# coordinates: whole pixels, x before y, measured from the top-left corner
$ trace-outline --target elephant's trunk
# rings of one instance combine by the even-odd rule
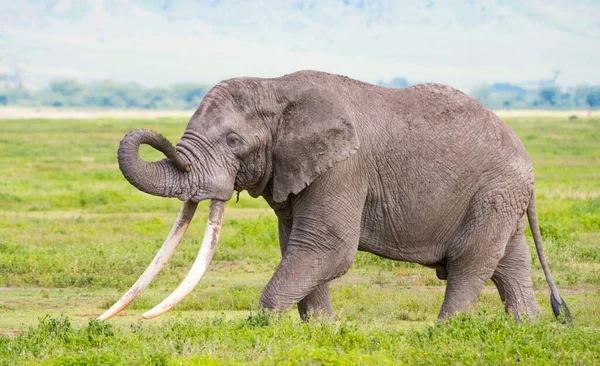
[[[120,144],[118,152],[118,157],[119,167],[126,179],[134,186],[144,192],[154,195],[166,197],[172,197],[176,196],[182,192],[182,187],[177,187],[173,185],[181,184],[182,180],[179,176],[184,172],[189,172],[191,164],[183,159],[170,142],[164,137],[155,131],[142,129],[138,129],[130,132],[124,137]],[[167,158],[157,162],[149,162],[144,160],[139,157],[139,148],[141,144],[147,144],[164,153]]]
[[[198,201],[189,199],[190,193],[186,193],[182,182],[189,182],[189,178],[184,180],[183,173],[191,171],[191,165],[184,160],[168,140],[156,132],[149,130],[134,130],[126,135],[121,142],[118,152],[119,166],[123,174],[130,183],[142,191],[155,195],[167,197],[177,197],[185,201],[178,217],[169,235],[151,263],[135,284],[111,307],[97,318],[104,321],[117,314],[132,302],[154,279],[175,251],[192,219],[197,206]],[[144,318],[152,318],[159,315],[168,310],[184,299],[193,289],[205,273],[214,254],[222,224],[225,200],[211,199],[209,218],[198,256],[189,273],[181,285],[168,297],[163,302],[144,314]],[[169,158],[156,162],[147,162],[139,157],[139,148],[141,144],[147,144],[164,153]]]

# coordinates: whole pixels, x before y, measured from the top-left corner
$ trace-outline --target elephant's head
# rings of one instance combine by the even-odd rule
[[[222,221],[224,202],[232,197],[234,191],[247,190],[252,197],[265,196],[275,202],[283,202],[292,194],[297,194],[336,163],[345,159],[358,149],[359,144],[352,117],[334,86],[315,73],[303,72],[276,79],[240,78],[221,82],[209,92],[191,118],[181,139],[175,147],[157,132],[146,130],[135,130],[126,135],[122,141],[118,153],[119,167],[128,181],[140,190],[154,195],[179,198],[184,204],[167,240],[148,268],[132,288],[110,309],[99,318],[106,319],[116,314],[131,302],[155,277],[174,251],[193,216],[197,202],[208,199],[212,200],[207,229],[197,260],[184,282],[172,295],[143,317],[154,317],[169,309],[189,294],[201,278],[213,255]],[[164,153],[167,158],[157,162],[148,162],[141,159],[138,154],[140,144],[148,144]]]

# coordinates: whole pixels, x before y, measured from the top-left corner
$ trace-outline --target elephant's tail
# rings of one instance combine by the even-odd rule
[[[572,321],[572,317],[565,301],[559,295],[558,290],[551,277],[549,269],[543,249],[542,239],[538,222],[535,206],[535,195],[533,191],[531,197],[527,210],[527,214],[529,223],[537,251],[539,260],[545,275],[546,280],[550,288],[551,292],[550,299],[553,312],[556,317],[562,317],[564,322],[570,323]]]

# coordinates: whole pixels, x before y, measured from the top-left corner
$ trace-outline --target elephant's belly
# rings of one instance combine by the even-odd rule
[[[451,140],[444,140],[448,145],[443,159],[437,157],[428,150],[424,151],[419,142],[423,139],[408,139],[396,134],[397,141],[388,144],[384,155],[379,158],[375,164],[377,171],[369,180],[362,218],[359,250],[367,251],[388,258],[430,265],[442,261],[446,254],[447,247],[461,231],[461,221],[468,209],[473,197],[484,184],[480,179],[480,171],[485,170],[483,156],[470,159],[468,164],[463,163],[464,159]],[[431,146],[432,152],[442,145]]]
[[[393,240],[387,238],[361,235],[358,250],[368,252],[386,258],[403,261],[419,263],[424,265],[428,265],[439,262],[443,260],[443,251],[437,249],[443,245],[433,246],[429,244],[422,243],[416,244],[406,242],[402,243],[397,243]]]
[[[431,220],[420,222],[420,215],[407,213],[401,214],[388,213],[384,214],[381,210],[373,209],[364,213],[358,250],[369,252],[379,256],[396,260],[413,262],[427,265],[439,262],[444,259],[448,228],[441,219],[437,223],[435,217],[430,217]]]

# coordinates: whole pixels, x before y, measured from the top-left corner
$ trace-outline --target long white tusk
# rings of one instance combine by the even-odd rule
[[[175,251],[187,229],[193,217],[197,207],[197,203],[189,201],[185,201],[169,234],[162,246],[148,267],[134,285],[109,309],[97,318],[100,321],[106,320],[117,314],[130,304],[154,279],[168,261]]]
[[[160,315],[176,305],[190,294],[190,293],[199,282],[206,271],[211,261],[215,251],[222,225],[225,201],[211,200],[209,216],[202,243],[197,257],[192,267],[186,277],[174,292],[159,304],[142,315],[143,318],[150,319]]]

